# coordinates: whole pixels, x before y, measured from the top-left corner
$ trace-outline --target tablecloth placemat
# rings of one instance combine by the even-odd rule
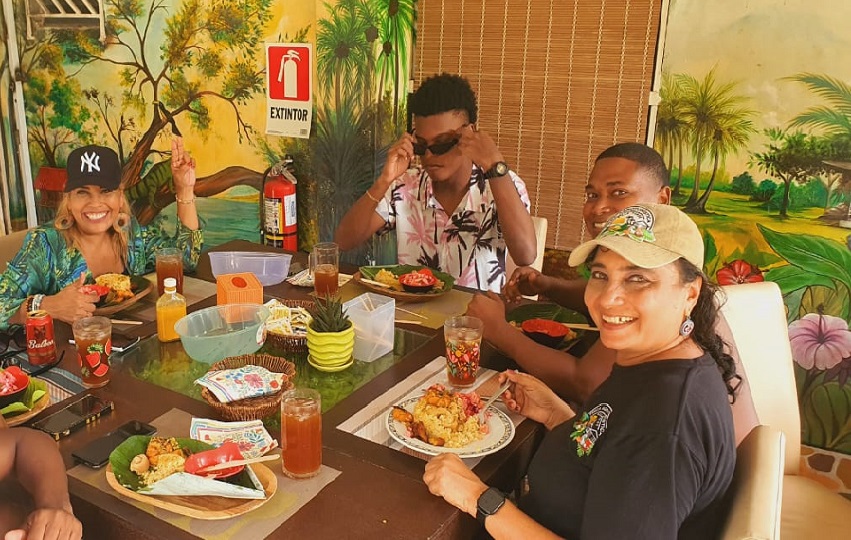
[[[424,390],[435,383],[446,384],[446,357],[439,356],[371,402],[368,406],[337,426],[338,429],[376,443],[396,449],[426,460],[431,456],[410,449],[398,442],[389,435],[385,425],[386,417],[391,406],[410,397],[421,396]],[[474,390],[481,396],[488,397],[498,390],[497,372],[486,368],[480,368],[475,387],[467,391]],[[506,413],[516,428],[526,417],[510,412],[500,400],[494,403],[495,407]],[[475,467],[482,458],[471,458],[464,461],[471,467]]]
[[[411,324],[417,324],[434,329],[442,328],[445,320],[450,317],[463,314],[472,298],[472,293],[453,289],[444,295],[424,302],[396,302],[397,309],[395,317],[399,321],[406,321]],[[367,292],[378,294],[352,281],[340,288],[340,295],[344,302]],[[405,310],[421,316],[414,315],[401,310]]]
[[[149,294],[142,298],[135,304],[113,315],[114,318],[123,318],[139,320],[148,322],[156,319],[156,303],[158,299],[156,287]],[[217,294],[217,288],[216,284],[188,276],[184,276],[184,280],[183,295],[186,299],[187,307],[190,307],[196,303]],[[144,277],[156,285],[156,274],[149,274]]]
[[[201,520],[183,516],[136,501],[124,498],[110,488],[105,477],[105,469],[97,470],[80,465],[69,470],[68,474],[98,489],[137,507],[155,517],[198,537],[208,540],[223,540],[235,538],[254,539],[264,539],[342,473],[323,464],[319,474],[313,478],[297,480],[284,476],[281,470],[280,462],[272,462],[268,468],[275,472],[278,484],[276,493],[264,505],[243,515],[224,520]],[[158,434],[164,436],[187,436],[192,416],[180,409],[172,409],[151,422],[158,430]]]

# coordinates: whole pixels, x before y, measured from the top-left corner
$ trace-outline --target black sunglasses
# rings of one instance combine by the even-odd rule
[[[460,139],[455,139],[450,141],[431,144],[433,145],[427,145],[423,143],[413,143],[413,151],[415,155],[421,156],[425,155],[426,151],[430,151],[434,155],[442,155],[448,152],[457,145]]]
[[[21,326],[16,326],[5,332],[0,333],[0,353],[6,352],[11,346],[20,348],[20,351],[15,352],[20,352],[26,349],[26,336],[25,327]]]

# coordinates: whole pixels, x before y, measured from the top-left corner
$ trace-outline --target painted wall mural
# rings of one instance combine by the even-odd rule
[[[199,213],[207,220],[207,245],[215,245],[234,238],[259,240],[258,192],[265,170],[288,154],[294,157],[298,188],[299,239],[302,249],[331,238],[341,216],[372,182],[388,148],[404,128],[408,73],[415,17],[414,0],[341,0],[334,2],[297,2],[281,0],[251,0],[235,3],[206,0],[106,0],[106,40],[100,41],[97,30],[42,30],[37,40],[26,40],[24,10],[16,12],[25,88],[26,111],[33,171],[64,167],[66,154],[77,145],[94,142],[115,148],[125,166],[122,177],[137,217],[144,223],[156,218],[175,219],[174,197],[166,149],[173,134],[181,134],[198,162]],[[313,127],[310,140],[264,136],[264,42],[315,42],[317,58],[317,92]],[[39,181],[42,221],[50,218],[51,182]],[[356,258],[380,256],[387,239],[351,255]]]
[[[851,244],[851,65],[837,60],[851,48],[851,39],[843,22],[851,19],[851,6],[841,0],[828,0],[818,3],[790,0],[780,6],[769,0],[758,0],[744,4],[731,0],[708,3],[689,0],[672,0],[663,62],[662,101],[658,113],[655,143],[670,167],[674,204],[681,206],[697,221],[705,235],[708,273],[724,284],[766,280],[777,282],[784,294],[801,411],[803,444],[832,452],[836,463],[851,452]],[[835,478],[823,480],[834,488],[851,494],[850,479]]]

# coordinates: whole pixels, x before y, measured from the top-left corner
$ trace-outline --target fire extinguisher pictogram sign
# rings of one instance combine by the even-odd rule
[[[312,44],[266,44],[267,76],[267,134],[305,138],[309,137],[312,113],[313,65],[314,61]]]

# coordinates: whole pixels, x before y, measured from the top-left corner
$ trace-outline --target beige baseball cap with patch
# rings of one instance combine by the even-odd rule
[[[571,266],[577,266],[585,262],[597,246],[608,248],[617,253],[635,265],[644,268],[658,268],[683,257],[699,269],[703,269],[704,255],[703,238],[698,228],[689,216],[674,206],[659,204],[642,204],[628,207],[610,217],[596,238],[582,244],[571,253],[568,261]]]

